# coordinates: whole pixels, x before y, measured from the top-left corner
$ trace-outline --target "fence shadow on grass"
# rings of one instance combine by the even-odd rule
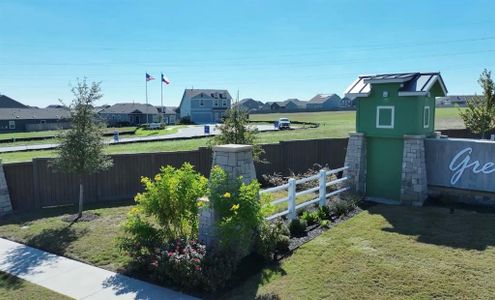
[[[399,206],[374,205],[368,208],[369,214],[377,214],[383,216],[392,226],[392,228],[384,228],[381,230],[412,236],[417,236],[417,241],[422,243],[438,245],[469,250],[477,250],[482,251],[495,244],[495,213],[486,210],[482,213],[476,211],[476,209],[460,209],[444,206],[407,207]]]

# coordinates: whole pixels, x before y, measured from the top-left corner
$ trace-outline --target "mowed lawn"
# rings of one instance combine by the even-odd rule
[[[418,208],[394,206],[374,206],[351,219],[340,224],[300,248],[291,256],[285,259],[278,265],[266,268],[226,294],[223,299],[252,299],[257,295],[272,293],[278,295],[282,299],[437,299],[495,299],[495,213],[481,213],[465,210],[455,210],[453,214],[446,207],[428,207]]]
[[[290,120],[312,122],[321,124],[318,128],[287,131],[266,132],[258,134],[258,143],[276,143],[280,141],[308,139],[329,138],[340,138],[347,137],[349,132],[355,131],[355,111],[342,111],[340,112],[324,112],[302,113],[272,114],[257,114],[249,116],[251,120],[271,122],[281,117],[288,117]],[[207,146],[209,138],[197,138],[199,139],[142,143],[118,145],[107,146],[104,151],[109,154],[162,152],[167,151],[194,150],[202,146]],[[465,128],[458,114],[460,108],[441,108],[437,109],[436,120],[436,129],[459,128]],[[1,153],[0,158],[5,163],[29,161],[34,158],[47,157],[53,157],[56,152],[44,150],[42,151],[16,152],[14,153]]]
[[[15,277],[2,272],[0,272],[0,299],[33,300],[67,300],[72,298],[64,296],[50,290]]]
[[[495,212],[478,212],[470,210],[457,209],[452,212],[449,208],[428,206],[421,208],[376,205],[371,207],[354,217],[341,223],[304,245],[278,264],[265,268],[222,295],[223,299],[252,299],[257,295],[271,293],[277,294],[283,299],[429,299],[434,298],[487,299],[495,297]],[[128,260],[116,247],[115,238],[121,234],[120,224],[132,206],[126,205],[113,207],[89,208],[101,216],[92,222],[78,222],[70,227],[59,218],[65,213],[73,212],[74,208],[56,209],[46,209],[41,212],[13,215],[0,222],[0,236],[93,264],[111,270],[125,270]]]

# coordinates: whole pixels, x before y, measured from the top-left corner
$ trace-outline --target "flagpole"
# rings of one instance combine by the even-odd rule
[[[163,102],[163,74],[162,72],[160,80],[161,90],[161,122],[164,123],[163,121],[164,117]]]
[[[147,84],[148,80],[147,79],[147,72],[145,75],[145,87],[146,103],[146,124],[149,124],[148,109],[148,101]]]

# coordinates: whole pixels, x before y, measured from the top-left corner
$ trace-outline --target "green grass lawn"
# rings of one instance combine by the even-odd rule
[[[303,139],[332,138],[347,137],[349,132],[355,131],[355,111],[347,111],[343,112],[325,112],[303,113],[275,114],[250,115],[251,120],[266,121],[273,121],[283,116],[295,121],[303,121],[320,123],[320,127],[312,129],[305,129],[289,131],[263,132],[258,135],[258,139],[260,143],[276,143],[280,141]],[[170,141],[154,142],[107,146],[105,151],[109,154],[130,153],[142,153],[166,151],[193,150],[199,147],[207,145],[208,138],[199,138],[201,139]],[[458,108],[442,108],[437,109],[436,120],[436,129],[457,128],[463,128],[463,124],[458,115]],[[54,151],[34,151],[0,154],[0,158],[5,163],[25,161],[29,161],[33,158],[46,157],[54,157]]]
[[[4,133],[0,133],[0,139],[22,138],[33,137],[55,136],[59,134],[61,130],[48,130],[46,131],[42,131],[24,132]],[[123,127],[117,128],[120,131],[136,130],[136,126],[131,126],[129,127]],[[104,132],[109,133],[113,133],[115,129],[115,128],[111,127],[104,129]]]
[[[452,214],[448,208],[429,206],[420,208],[376,205],[371,207],[354,217],[341,223],[304,245],[278,264],[267,267],[223,295],[224,299],[252,299],[258,294],[274,293],[285,299],[377,299],[429,299],[433,298],[488,299],[495,295],[495,230],[495,212],[479,212],[457,208]],[[115,239],[120,233],[119,225],[124,219],[131,206],[88,208],[93,212],[99,214],[99,218],[90,222],[79,222],[71,226],[61,220],[62,214],[74,212],[75,208],[46,209],[41,211],[10,216],[0,222],[0,236],[115,271],[124,270],[128,259],[116,249]]]
[[[495,294],[495,234],[495,213],[481,213],[458,209],[452,214],[445,207],[428,207],[418,208],[394,206],[374,206],[351,219],[340,224],[298,249],[295,253],[277,265],[266,268],[226,294],[224,299],[251,299],[260,294],[273,293],[284,299],[444,299],[486,299],[493,298]]]
[[[0,236],[18,242],[71,258],[89,263],[113,271],[123,270],[128,261],[127,257],[120,253],[117,247],[116,238],[120,233],[120,225],[125,219],[132,206],[128,204],[119,206],[97,207],[88,205],[88,210],[100,216],[96,220],[89,222],[77,222],[71,226],[66,222],[62,221],[61,217],[65,214],[72,214],[76,212],[76,207],[43,209],[39,211],[12,215],[0,221]]]
[[[0,271],[0,299],[33,300],[54,300],[71,299],[50,290],[28,282]]]

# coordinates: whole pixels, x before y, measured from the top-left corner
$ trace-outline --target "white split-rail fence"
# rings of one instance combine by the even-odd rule
[[[266,189],[260,191],[260,195],[263,194],[276,192],[284,190],[288,190],[288,197],[277,199],[270,202],[274,205],[287,202],[287,209],[272,215],[266,218],[268,220],[272,220],[287,215],[290,220],[297,219],[297,211],[312,204],[317,203],[320,207],[326,205],[326,199],[337,195],[351,189],[348,187],[342,187],[327,194],[327,187],[346,182],[349,177],[343,177],[333,180],[327,182],[327,176],[341,172],[349,168],[345,166],[343,167],[331,170],[322,169],[318,174],[300,179],[290,178],[287,184],[282,185]],[[319,179],[319,186],[296,192],[296,185]],[[314,193],[319,192],[319,197],[296,205],[296,197]]]

